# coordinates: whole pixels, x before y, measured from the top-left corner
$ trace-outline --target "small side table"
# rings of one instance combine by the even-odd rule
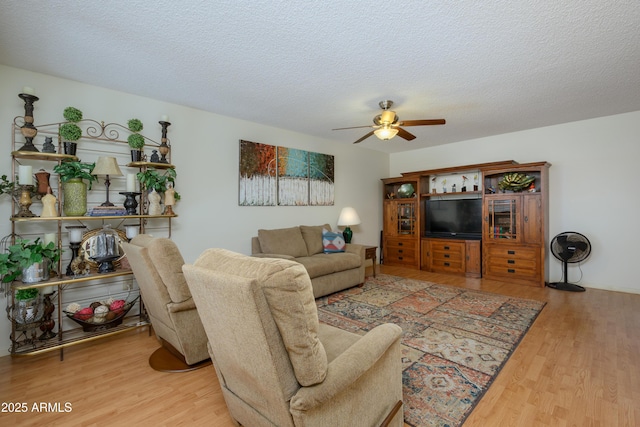
[[[373,276],[376,277],[376,270],[377,246],[365,246],[365,260],[371,259],[372,260],[373,270]]]

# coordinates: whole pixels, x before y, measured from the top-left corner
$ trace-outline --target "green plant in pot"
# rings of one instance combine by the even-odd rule
[[[38,301],[39,292],[37,288],[27,288],[23,289],[20,289],[15,292],[15,303],[10,317],[18,323],[25,324],[35,322],[41,319],[43,315],[43,309],[41,301]]]
[[[17,239],[15,244],[8,246],[8,252],[0,254],[0,275],[2,275],[2,282],[7,283],[12,282],[22,275],[22,281],[26,283],[34,283],[48,278],[49,269],[51,263],[55,264],[60,259],[61,249],[57,248],[53,241],[46,245],[42,245],[38,237],[34,242],[24,239]]]
[[[96,176],[91,174],[95,166],[95,163],[84,163],[77,161],[65,161],[53,168],[55,173],[59,174],[62,183],[64,197],[63,206],[63,211],[66,216],[83,216],[87,211],[87,189],[92,189],[92,182],[98,179]],[[88,187],[84,181],[88,181]]]
[[[142,122],[138,119],[134,118],[135,119],[130,119],[127,123],[129,130],[133,132],[127,139],[129,145],[131,149],[131,155],[132,161],[141,161],[143,157],[143,149],[145,144],[145,140],[143,136],[138,133],[143,130],[143,126]]]
[[[177,175],[176,171],[173,169],[168,169],[162,174],[152,168],[145,171],[137,173],[137,177],[144,189],[148,191],[154,190],[159,193],[164,193],[167,189],[168,183],[175,184],[175,179]],[[176,200],[180,200],[180,196],[177,192],[173,195]]]
[[[175,182],[176,172],[174,169],[167,169],[164,173],[160,173],[156,170],[152,169],[147,169],[146,171],[137,173],[137,177],[145,191],[150,193],[155,191],[155,192],[160,194],[165,192],[170,184],[171,184],[172,189]],[[148,214],[153,215],[157,215],[161,214],[160,206],[157,202],[156,204],[150,203],[148,210]],[[179,193],[173,190],[173,197],[175,201],[180,200],[181,197]],[[152,195],[150,194],[148,198],[151,203],[152,200]]]
[[[82,135],[82,129],[76,124],[83,119],[83,113],[78,109],[74,107],[67,107],[63,112],[63,116],[68,122],[61,125],[59,132],[64,144],[65,154],[75,155],[77,146],[77,142],[76,141],[80,139]]]

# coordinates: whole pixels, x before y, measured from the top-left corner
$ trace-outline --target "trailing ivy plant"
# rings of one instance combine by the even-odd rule
[[[12,194],[13,192],[17,187],[16,183],[14,182],[9,181],[7,175],[2,175],[0,178],[0,195],[3,194]]]
[[[4,253],[0,253],[0,275],[3,276],[2,282],[7,283],[16,280],[21,274],[23,269],[27,268],[33,264],[41,262],[45,258],[49,258],[54,265],[60,259],[61,249],[57,248],[53,241],[44,246],[40,242],[38,237],[35,241],[31,242],[25,239],[17,239],[15,244],[8,247],[8,252]]]
[[[77,161],[64,161],[60,164],[55,166],[53,169],[59,175],[62,182],[66,182],[75,178],[80,178],[88,181],[88,189],[92,189],[92,182],[97,180],[96,176],[91,174],[95,166],[95,163],[84,163]]]
[[[176,173],[175,169],[168,169],[161,175],[157,170],[151,169],[145,170],[147,171],[137,173],[137,177],[143,187],[148,191],[155,189],[156,192],[163,193],[167,190],[168,183],[175,184]],[[174,193],[175,200],[180,200],[180,196],[178,192]]]

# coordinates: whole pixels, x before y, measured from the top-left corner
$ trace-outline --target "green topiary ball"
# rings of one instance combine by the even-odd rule
[[[83,112],[78,109],[74,107],[66,107],[63,113],[63,116],[66,120],[70,122],[75,122],[73,123],[80,121],[83,117]]]
[[[60,135],[64,141],[71,141],[69,142],[77,141],[82,136],[82,131],[79,126],[74,123],[65,123],[60,128]]]
[[[134,118],[135,119],[130,119],[128,122],[128,128],[133,132],[139,132],[143,130],[143,126],[142,122],[138,119]]]

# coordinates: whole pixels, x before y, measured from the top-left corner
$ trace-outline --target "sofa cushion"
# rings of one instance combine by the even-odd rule
[[[316,384],[323,381],[326,375],[328,363],[325,350],[318,337],[319,321],[310,278],[303,266],[296,262],[287,260],[250,257],[222,249],[208,249],[193,263],[197,266],[240,277],[254,279],[256,284],[262,289],[291,361],[297,381],[304,386]]]
[[[322,229],[322,240],[325,253],[345,252],[346,243],[342,234],[342,233],[330,231],[331,230]]]
[[[340,252],[342,253],[319,254],[309,257],[300,257],[296,258],[296,261],[303,265],[312,279],[337,272],[352,269],[359,268],[361,264],[361,259],[356,253]]]
[[[331,229],[330,225],[326,224],[323,226],[309,226],[301,225],[300,228],[302,235],[307,247],[308,256],[310,256],[324,252],[323,242],[322,231],[325,228],[329,230]]]
[[[263,253],[272,254],[280,254],[289,255],[293,257],[308,256],[307,247],[299,227],[293,227],[289,228],[268,230],[262,229],[258,230],[258,237],[260,244]]]

